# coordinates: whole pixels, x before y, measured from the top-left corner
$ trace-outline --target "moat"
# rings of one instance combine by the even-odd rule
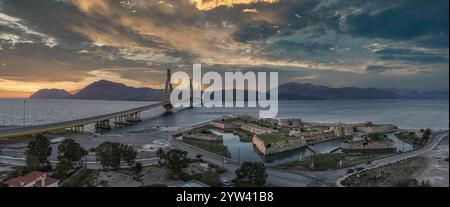
[[[206,140],[192,139],[183,136],[183,141],[211,152],[231,159],[240,162],[264,162],[268,166],[276,166],[281,165],[295,161],[301,161],[315,154],[343,153],[341,147],[345,142],[357,142],[363,140],[367,133],[358,133],[344,134],[345,125],[341,123],[333,124],[328,124],[331,126],[329,130],[319,130],[324,124],[313,123],[303,124],[305,123],[298,124],[302,126],[309,125],[301,130],[315,130],[300,133],[296,131],[299,126],[286,126],[273,131],[274,138],[268,139],[264,138],[265,133],[272,134],[270,126],[266,120],[258,123],[270,128],[265,128],[255,124],[249,124],[245,122],[238,124],[242,117],[232,122],[222,121],[225,119],[217,119],[196,127],[194,131],[198,133],[211,134],[221,138],[213,142],[205,137]],[[387,125],[374,125],[372,126],[379,129],[388,142],[392,143],[393,149],[390,151],[399,153],[410,151],[414,149],[412,145],[396,137],[395,133],[397,130],[395,126]],[[266,152],[255,144],[255,137],[258,138],[257,133],[261,139],[267,141],[264,145],[269,148],[274,146],[278,143],[282,143],[286,142],[288,147],[273,153]],[[297,138],[306,144],[292,147],[292,142],[286,140],[298,140],[293,137],[300,134],[301,138]],[[283,124],[296,124],[294,119],[288,120],[280,120],[279,123],[290,121],[292,122]],[[280,131],[285,131],[288,128],[290,135],[284,136]],[[386,126],[395,128],[395,130],[384,130]],[[256,123],[258,119],[250,121]],[[354,127],[363,127],[356,124]],[[251,131],[245,134],[245,130]],[[334,135],[338,132],[339,136]]]

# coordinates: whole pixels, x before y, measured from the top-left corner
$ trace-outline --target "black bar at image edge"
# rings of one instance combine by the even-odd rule
[[[311,204],[333,205],[337,203],[353,201],[345,206],[352,206],[357,203],[370,201],[371,205],[375,204],[384,205],[388,200],[391,205],[397,203],[402,206],[408,203],[415,204],[421,201],[427,200],[431,202],[445,201],[446,196],[443,194],[448,194],[448,188],[80,188],[38,189],[0,188],[0,200],[9,200],[13,201],[18,199],[22,202],[34,202],[40,198],[70,199],[74,203],[82,203],[93,200],[91,204],[95,204],[110,203],[130,206],[142,202],[150,202],[159,206],[169,207],[170,206],[188,206],[241,207],[260,207],[296,206],[300,202],[311,202]],[[82,197],[84,199],[73,199]],[[24,197],[28,199],[19,199]]]

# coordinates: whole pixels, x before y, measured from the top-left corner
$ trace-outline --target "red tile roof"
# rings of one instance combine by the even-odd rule
[[[45,180],[45,186],[42,185],[42,181],[36,182],[36,186],[39,187],[46,187],[55,183],[59,182],[59,180],[54,178],[47,177]]]
[[[44,172],[34,171],[29,173],[24,176],[19,177],[10,179],[4,182],[3,183],[13,187],[22,187],[30,184],[34,182],[36,182],[36,186],[41,187],[43,186],[42,181],[41,177],[46,176],[46,173]],[[45,180],[45,186],[47,186],[59,181],[59,180],[52,178],[47,177]]]

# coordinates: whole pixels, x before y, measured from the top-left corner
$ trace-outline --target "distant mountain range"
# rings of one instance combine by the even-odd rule
[[[71,94],[65,90],[61,89],[41,89],[30,96],[30,98],[40,98],[57,99],[61,99],[68,98],[72,97],[72,94]]]
[[[333,88],[311,84],[291,83],[281,84],[279,87],[279,100],[347,100],[370,99],[448,99],[448,91],[434,91],[422,92],[411,90],[385,89],[365,88],[348,87],[342,88]],[[42,89],[33,94],[30,98],[49,99],[53,98],[74,99],[87,99],[110,100],[133,101],[154,101],[161,100],[164,91],[160,89],[142,88],[136,88],[127,86],[123,84],[103,80],[93,83],[84,88],[72,95],[67,91],[60,89]]]
[[[422,92],[411,90],[386,89],[364,88],[349,87],[339,88],[333,88],[324,86],[320,86],[312,84],[304,84],[292,82],[280,85],[279,88],[279,96],[280,100],[346,100],[369,99],[448,99],[449,91],[432,91]]]
[[[73,95],[66,91],[61,89],[42,89],[30,96],[30,98],[37,99],[49,99],[56,98],[71,99],[108,100],[131,101],[147,101],[160,100],[163,94],[163,90],[147,88],[136,88],[127,86],[123,84],[113,82],[104,80],[102,80],[93,83],[80,90]]]

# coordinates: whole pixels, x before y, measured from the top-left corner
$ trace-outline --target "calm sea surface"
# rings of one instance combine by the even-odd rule
[[[358,122],[371,121],[375,123],[390,123],[406,129],[416,128],[448,129],[449,115],[449,100],[356,100],[351,101],[303,101],[279,102],[279,118],[301,118],[305,121],[312,122]],[[25,111],[25,125],[38,125],[84,118],[121,111],[151,104],[151,102],[98,101],[86,100],[26,100],[25,105],[23,100],[0,100],[0,129],[6,126],[23,126]],[[114,130],[122,132],[139,130],[157,127],[185,127],[193,125],[233,113],[238,114],[258,115],[259,109],[251,108],[215,108],[211,109],[197,108],[186,110],[180,110],[170,115],[164,115],[163,107],[142,113],[144,120],[141,124]],[[269,165],[277,165],[296,160],[300,160],[312,154],[307,148],[302,148],[291,151],[264,157],[260,155],[251,143],[240,141],[239,137],[232,134],[222,134],[224,138],[223,145],[227,147],[232,159],[240,161],[262,161]],[[318,153],[327,153],[340,146],[344,139],[336,139],[313,145]],[[396,138],[393,134],[389,134],[389,138],[396,142],[397,150],[403,152],[413,150],[412,146]],[[92,126],[88,126],[87,130],[94,130]]]
[[[301,118],[306,121],[315,122],[355,122],[372,121],[376,123],[388,123],[395,124],[402,128],[423,128],[448,129],[449,117],[449,100],[354,100],[346,101],[296,101],[279,103],[279,118]],[[83,118],[115,112],[151,104],[150,102],[107,101],[79,100],[43,100],[35,99],[26,101],[18,99],[0,99],[0,126],[23,125],[25,112],[25,125],[37,125]],[[134,130],[157,126],[188,126],[202,122],[232,113],[254,115],[258,115],[259,109],[251,108],[217,108],[209,109],[201,108],[179,111],[173,115],[160,117],[156,119],[149,119],[162,114],[163,108],[150,111],[144,113],[143,117],[149,120],[130,129]]]

